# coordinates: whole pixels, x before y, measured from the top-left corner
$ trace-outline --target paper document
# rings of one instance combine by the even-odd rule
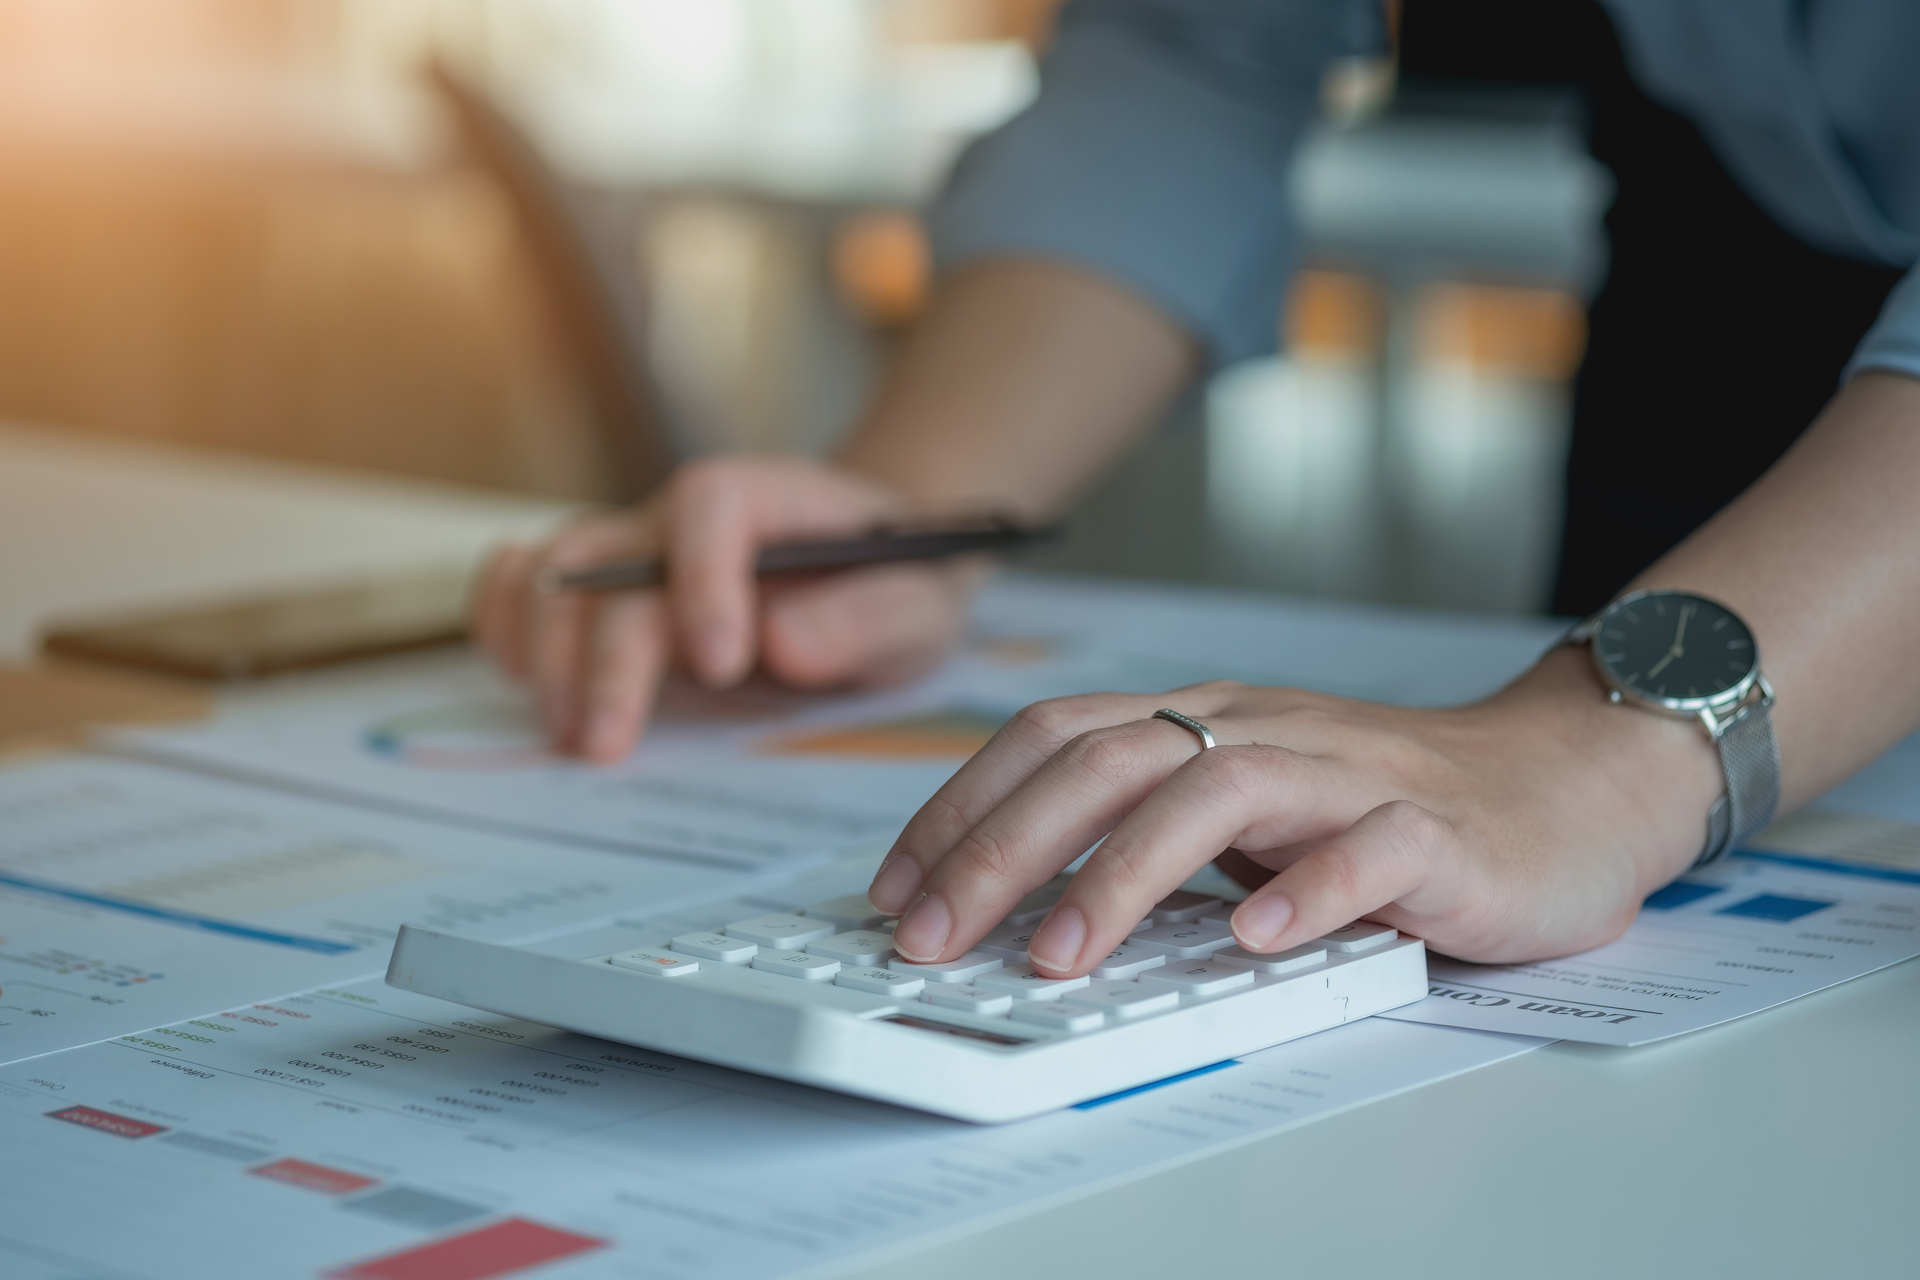
[[[35,1171],[11,1184],[0,1239],[0,1272],[57,1262],[74,1274],[207,1280],[536,1274],[544,1280],[748,1280],[832,1271],[1037,1209],[1527,1051],[1543,1041],[1367,1019],[1182,1078],[1010,1126],[980,1127],[493,1016],[368,981],[0,1068],[0,1139],[14,1168]],[[113,1205],[113,1230],[98,1230],[100,1205]],[[484,1272],[457,1269],[475,1256],[490,1260]]]
[[[400,923],[433,921],[454,932],[503,942],[693,895],[709,897],[747,879],[738,873],[475,832],[319,802],[133,761],[74,756],[0,771],[0,1062],[26,1057],[323,984],[382,972]]]
[[[1158,692],[1213,678],[1296,685],[1387,701],[1449,702],[1485,694],[1527,664],[1553,630],[1536,624],[1428,620],[1417,644],[1408,642],[1404,616],[1347,607],[1277,609],[1267,600],[1236,594],[1015,579],[983,593],[974,640],[940,670],[910,687],[859,696],[804,696],[759,686],[723,693],[670,689],[637,754],[615,767],[588,767],[547,754],[525,697],[470,657],[415,659],[287,680],[227,697],[217,720],[205,726],[116,734],[123,749],[312,791],[499,829],[742,867],[789,867],[893,836],[947,777],[1013,713],[1042,698],[1099,690]]]
[[[1629,933],[1615,943],[1560,960],[1517,966],[1469,965],[1429,956],[1429,998],[1382,1017],[1625,1046],[1659,1040],[1763,1010],[1920,954],[1920,859],[1912,870],[1893,865],[1903,844],[1885,821],[1867,820],[1882,861],[1847,865],[1793,852],[1753,849],[1683,878],[1651,895]],[[1838,815],[1800,815],[1781,825],[1790,840],[1795,822],[1803,832],[1824,832],[1841,844],[1864,824]],[[1920,847],[1906,826],[1905,848]]]

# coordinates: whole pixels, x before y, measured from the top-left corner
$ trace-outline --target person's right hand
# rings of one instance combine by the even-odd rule
[[[758,666],[783,683],[802,688],[877,685],[903,680],[937,661],[960,633],[970,586],[981,576],[978,561],[880,565],[812,577],[759,582],[752,571],[759,548],[771,543],[851,536],[915,513],[906,498],[855,472],[794,457],[720,456],[685,464],[656,495],[631,510],[594,515],[570,524],[541,546],[507,546],[494,554],[479,577],[472,608],[475,637],[501,668],[534,692],[544,728],[555,749],[605,764],[633,750],[666,674],[679,668],[710,688],[737,684]],[[668,579],[662,589],[543,593],[537,584],[545,570],[567,571],[650,554],[665,557]]]

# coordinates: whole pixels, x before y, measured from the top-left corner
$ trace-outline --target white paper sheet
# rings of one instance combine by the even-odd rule
[[[761,688],[721,695],[676,691],[633,758],[612,768],[589,768],[546,755],[522,698],[473,659],[416,659],[278,682],[270,689],[233,696],[210,724],[114,735],[122,748],[306,790],[524,833],[745,867],[792,866],[892,835],[999,722],[1033,700],[1093,690],[1160,691],[1215,677],[1297,685],[1388,701],[1443,703],[1483,695],[1526,666],[1555,632],[1549,624],[1430,617],[1410,628],[1406,614],[1341,607],[1278,607],[1270,600],[1235,593],[1015,579],[988,590],[980,604],[976,640],[943,669],[910,688],[857,697],[801,697]]]
[[[741,873],[480,833],[315,801],[132,761],[73,756],[0,771],[0,1061],[22,1058],[323,983],[353,980],[383,971],[397,926],[410,920],[495,940],[521,937],[691,895],[706,897],[749,879]]]
[[[10,1179],[0,1258],[109,1276],[249,1280],[328,1274],[347,1265],[485,1231],[582,1251],[537,1271],[552,1280],[789,1277],[872,1260],[1195,1158],[1526,1051],[1543,1041],[1369,1019],[1131,1094],[1004,1127],[978,1127],[487,1015],[370,982],[275,1002],[240,1019],[203,1019],[0,1069],[0,1137],[12,1168],[35,1176]],[[98,1231],[100,1205],[112,1204],[112,1231]]]
[[[1754,851],[1691,874],[1651,896],[1630,932],[1613,944],[1560,960],[1519,966],[1478,966],[1429,957],[1431,995],[1386,1017],[1623,1046],[1655,1041],[1753,1013],[1920,954],[1920,874],[1883,866],[1826,864],[1800,855]]]

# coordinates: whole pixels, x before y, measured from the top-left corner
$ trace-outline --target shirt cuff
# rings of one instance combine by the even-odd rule
[[[1842,377],[1843,383],[1859,373],[1872,370],[1897,372],[1920,379],[1920,266],[1907,273],[1888,296],[1875,323],[1858,346]]]

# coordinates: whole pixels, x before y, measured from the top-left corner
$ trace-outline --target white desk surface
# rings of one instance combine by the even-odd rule
[[[1189,1274],[1469,1277],[1776,1277],[1912,1275],[1920,1265],[1920,963],[1908,963],[1717,1029],[1630,1051],[1561,1044],[858,1273],[861,1280],[1018,1276],[1174,1277]],[[0,652],[21,652],[35,621],[59,613],[464,554],[557,517],[560,505],[0,427]]]

